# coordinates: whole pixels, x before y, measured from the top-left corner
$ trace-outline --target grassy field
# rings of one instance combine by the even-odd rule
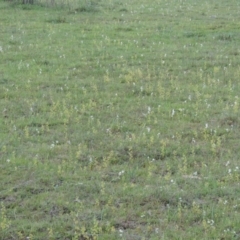
[[[240,94],[240,2],[235,0],[210,0],[206,1],[192,0],[116,0],[70,1],[50,3],[36,0],[35,5],[25,5],[0,0],[0,7],[0,240],[41,240],[85,240],[89,239],[106,240],[120,239],[131,240],[173,240],[177,239],[192,240],[225,240],[240,239]]]

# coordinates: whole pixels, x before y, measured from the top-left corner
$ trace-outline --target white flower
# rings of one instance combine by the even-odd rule
[[[212,226],[214,225],[214,220],[211,219],[207,221],[208,224]]]
[[[148,106],[148,113],[149,115],[151,111],[151,107],[149,106]]]
[[[119,229],[119,236],[122,237],[124,231],[121,229]]]
[[[226,162],[225,166],[228,166],[230,162],[228,160],[227,163]]]
[[[123,175],[125,171],[123,170],[118,173],[119,176]]]

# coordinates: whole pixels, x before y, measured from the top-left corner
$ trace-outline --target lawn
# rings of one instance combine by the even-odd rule
[[[60,1],[36,0],[32,5],[0,0],[0,240],[57,240],[111,240],[115,239],[134,240],[173,240],[177,239],[192,240],[227,240],[240,239],[240,85],[240,1],[210,0],[206,1],[190,0],[98,0],[82,0]]]

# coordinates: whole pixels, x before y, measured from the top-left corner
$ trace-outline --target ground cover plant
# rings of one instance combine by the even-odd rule
[[[73,1],[64,2],[34,1],[34,4],[24,4],[14,1],[0,1],[0,179],[0,239],[130,239],[222,239],[240,239],[239,137],[240,123],[239,109],[240,49],[240,2],[233,0],[226,1],[220,0],[199,1],[195,0],[139,0]]]

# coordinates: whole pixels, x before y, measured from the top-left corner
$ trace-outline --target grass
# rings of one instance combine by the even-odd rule
[[[227,240],[240,238],[239,137],[240,120],[239,109],[240,100],[239,93],[240,62],[239,39],[239,3],[234,0],[212,0],[208,1],[186,0],[182,1],[152,0],[128,1],[108,1],[56,2],[53,6],[47,2],[39,1],[32,5],[22,5],[15,2],[0,1],[0,107],[1,111],[0,124],[1,133],[0,138],[0,239],[6,240],[11,239],[124,239],[128,240],[149,239],[216,239]]]

